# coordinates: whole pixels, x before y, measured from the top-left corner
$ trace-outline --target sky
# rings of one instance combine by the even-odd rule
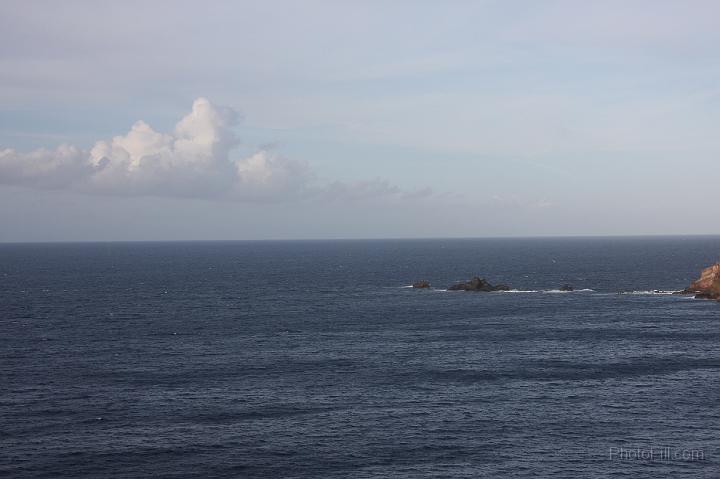
[[[713,1],[412,1],[122,1],[0,1],[0,241],[179,240],[689,234],[720,234],[720,224],[711,220],[720,167],[720,3]]]

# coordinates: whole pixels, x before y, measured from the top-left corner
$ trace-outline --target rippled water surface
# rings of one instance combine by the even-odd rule
[[[0,245],[0,475],[7,477],[436,477],[713,477],[720,469],[720,303],[651,292],[682,289],[720,254],[720,237],[677,238],[145,243]],[[516,291],[504,293],[447,292],[445,287],[476,274],[512,286]],[[423,291],[405,287],[416,279],[429,279],[433,288]],[[561,293],[556,290],[567,282],[580,291]]]

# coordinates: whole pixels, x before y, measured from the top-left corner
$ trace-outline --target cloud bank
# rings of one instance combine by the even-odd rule
[[[142,196],[192,197],[244,201],[278,201],[296,199],[325,198],[359,199],[386,196],[406,197],[430,195],[429,189],[407,192],[381,179],[349,183],[337,181],[321,184],[307,163],[288,159],[264,149],[244,158],[233,158],[231,152],[240,143],[232,128],[238,124],[239,116],[233,109],[216,106],[202,97],[193,102],[192,111],[180,120],[171,133],[159,133],[143,121],[136,122],[127,134],[96,142],[88,152],[72,145],[62,145],[54,150],[40,149],[25,153],[10,149],[0,149],[0,184],[15,185],[47,189],[73,189],[89,193]]]

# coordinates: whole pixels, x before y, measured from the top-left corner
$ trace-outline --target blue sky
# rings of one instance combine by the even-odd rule
[[[0,5],[0,153],[0,241],[126,239],[210,239],[720,233],[696,204],[716,185],[720,144],[719,4],[709,1],[278,2],[5,2]],[[193,126],[179,131],[176,125],[194,119]],[[141,119],[149,129],[130,130]]]

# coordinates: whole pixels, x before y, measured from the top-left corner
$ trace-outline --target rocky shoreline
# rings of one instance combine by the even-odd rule
[[[707,299],[720,301],[720,263],[717,263],[702,270],[700,277],[694,281],[685,289],[678,291],[667,292],[659,290],[653,290],[655,294],[691,295],[697,299]],[[477,276],[473,276],[469,281],[457,283],[448,287],[447,291],[470,291],[481,292],[514,291],[508,284],[493,284],[484,278]],[[411,287],[418,289],[429,289],[431,286],[428,280],[419,280],[412,283]],[[555,291],[562,292],[572,292],[576,290],[571,284],[565,284]]]

